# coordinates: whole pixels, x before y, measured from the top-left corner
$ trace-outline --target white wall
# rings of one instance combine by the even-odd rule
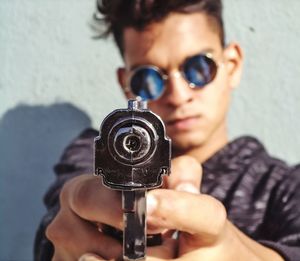
[[[104,116],[113,109],[127,106],[115,82],[114,69],[122,63],[115,48],[110,40],[92,40],[94,33],[90,30],[89,25],[94,8],[94,1],[78,0],[0,0],[0,192],[0,260],[32,260],[32,244],[36,227],[45,210],[42,204],[42,196],[49,185],[54,179],[52,167],[59,157],[64,147],[84,128],[89,126],[98,127]],[[230,113],[230,131],[232,138],[246,133],[259,137],[271,153],[292,163],[299,161],[300,147],[300,121],[298,115],[300,111],[300,69],[299,65],[300,27],[300,0],[225,0],[225,18],[228,40],[237,40],[242,44],[246,55],[245,71],[241,87],[234,92],[232,109]]]

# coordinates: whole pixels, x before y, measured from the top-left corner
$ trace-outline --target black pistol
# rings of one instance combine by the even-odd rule
[[[123,256],[124,260],[141,260],[145,259],[147,242],[146,225],[146,190],[158,187],[162,185],[162,175],[170,175],[171,151],[171,140],[166,136],[165,127],[161,119],[147,108],[147,102],[138,100],[128,100],[128,109],[118,109],[109,114],[103,121],[100,128],[99,136],[95,138],[95,175],[102,176],[102,180],[104,185],[110,188],[122,191],[122,202],[124,227],[123,236]]]

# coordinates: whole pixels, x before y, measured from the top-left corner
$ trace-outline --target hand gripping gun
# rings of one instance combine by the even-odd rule
[[[124,227],[123,236],[123,256],[124,260],[145,260],[147,240],[146,225],[146,193],[148,189],[152,189],[162,185],[162,175],[170,175],[171,149],[171,141],[166,135],[164,124],[160,118],[148,109],[146,101],[128,100],[128,109],[118,109],[109,114],[104,120],[100,128],[99,136],[95,138],[95,174],[102,177],[103,184],[109,188],[122,191],[122,202]]]

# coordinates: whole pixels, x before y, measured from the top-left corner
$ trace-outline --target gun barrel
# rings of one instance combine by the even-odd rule
[[[123,256],[124,260],[145,260],[146,252],[146,190],[137,190],[135,191],[123,191],[122,196],[124,216],[123,218],[124,222],[123,243]]]

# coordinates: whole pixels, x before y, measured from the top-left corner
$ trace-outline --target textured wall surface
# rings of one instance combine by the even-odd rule
[[[52,167],[59,157],[64,147],[84,128],[90,126],[98,127],[104,116],[114,108],[127,106],[117,86],[114,75],[114,69],[122,63],[110,39],[105,41],[91,39],[94,34],[89,25],[94,8],[94,0],[55,0],[0,0],[0,192],[0,260],[32,260],[32,248],[35,230],[45,210],[42,204],[42,196],[49,185],[54,179]],[[299,64],[300,54],[300,1],[296,0],[225,0],[225,18],[228,40],[238,40],[243,47],[245,54],[245,71],[242,83],[233,96],[233,103],[229,118],[231,138],[247,133],[259,137],[271,153],[292,163],[299,161],[300,147],[300,121],[298,115],[300,111],[300,68]]]

